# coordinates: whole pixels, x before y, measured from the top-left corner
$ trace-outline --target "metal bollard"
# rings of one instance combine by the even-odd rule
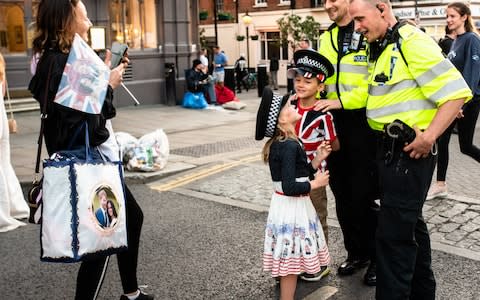
[[[258,97],[261,97],[263,93],[263,89],[268,85],[267,68],[267,65],[257,65],[257,83],[258,93]]]

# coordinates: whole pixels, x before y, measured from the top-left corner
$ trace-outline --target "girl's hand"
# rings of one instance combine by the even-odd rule
[[[329,172],[328,170],[324,172],[317,172],[315,179],[314,179],[310,181],[311,187],[311,189],[316,189],[320,187],[324,187],[328,185],[329,183]]]
[[[318,157],[320,161],[322,161],[326,159],[330,154],[332,151],[332,147],[329,141],[322,141],[322,142],[318,147],[316,151],[316,157]]]
[[[287,99],[288,103],[290,103],[295,100],[297,99],[297,95],[295,94],[292,95],[291,94],[288,100]]]
[[[317,147],[316,154],[314,158],[311,163],[314,169],[318,169],[320,166],[322,161],[326,159],[332,151],[332,147],[329,141],[322,141],[320,145]]]

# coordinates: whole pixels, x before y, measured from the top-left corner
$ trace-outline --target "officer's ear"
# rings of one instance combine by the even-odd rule
[[[386,4],[382,3],[378,3],[376,6],[376,7],[380,12],[382,15],[384,11],[384,5]]]

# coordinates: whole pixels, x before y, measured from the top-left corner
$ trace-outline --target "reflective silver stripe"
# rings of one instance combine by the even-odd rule
[[[427,84],[439,76],[447,72],[454,67],[451,62],[447,59],[445,59],[437,64],[433,67],[416,78],[417,83],[422,86]]]
[[[417,81],[413,80],[403,80],[396,84],[390,85],[389,85],[376,86],[370,85],[369,90],[369,95],[374,96],[382,96],[405,89],[414,88],[418,87]]]
[[[340,67],[341,72],[358,74],[367,75],[368,75],[368,69],[366,65],[365,66],[348,64],[346,63],[342,63],[341,62]],[[337,67],[337,65],[333,65],[335,74],[336,73],[338,72]]]
[[[429,99],[436,102],[441,99],[445,97],[447,95],[453,92],[463,89],[467,89],[468,87],[466,83],[463,78],[458,78],[457,80],[451,81],[446,84],[440,89],[430,96]]]
[[[342,92],[349,92],[356,88],[358,88],[358,86],[354,85],[340,84],[341,93]],[[336,85],[334,84],[329,84],[331,85],[327,85],[327,91],[328,93],[337,92]]]
[[[375,109],[367,109],[367,117],[373,119],[391,115],[404,112],[419,110],[423,110],[432,109],[436,108],[436,105],[430,101],[426,100],[410,100],[410,101],[398,103],[391,105]]]
[[[331,85],[327,85],[326,88],[327,92],[330,93],[337,92],[336,89],[336,85],[334,84],[329,84]]]
[[[354,65],[342,63],[341,62],[340,67],[341,72],[353,73],[358,74],[368,74],[368,69],[366,65],[362,66],[358,65]]]

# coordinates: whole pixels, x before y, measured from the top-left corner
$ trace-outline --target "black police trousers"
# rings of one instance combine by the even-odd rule
[[[125,184],[126,219],[127,231],[128,250],[117,254],[118,267],[124,293],[129,293],[136,292],[138,288],[137,277],[137,269],[138,253],[141,230],[143,222],[143,213],[141,209],[127,186]],[[87,300],[96,299],[98,295],[106,273],[110,256],[99,256],[97,258],[82,262],[78,273],[75,300]],[[112,298],[111,295],[107,298]]]
[[[343,234],[345,248],[347,252],[347,259],[375,259],[375,244],[376,212],[374,200],[379,199],[378,174],[375,162],[376,144],[376,138],[374,133],[367,124],[365,110],[340,110],[332,112],[335,126],[340,144],[340,151],[333,151],[327,160],[327,164],[330,174],[330,186],[335,197],[337,217]]]
[[[428,230],[422,215],[422,210],[432,178],[436,157],[430,154],[427,158],[413,159],[402,150],[403,143],[385,137],[378,144],[378,154],[377,161],[379,166],[380,184],[382,192],[376,238],[377,264],[377,275],[376,298],[384,300],[411,299],[426,300],[435,299],[435,290],[436,284],[431,266],[431,248]]]

